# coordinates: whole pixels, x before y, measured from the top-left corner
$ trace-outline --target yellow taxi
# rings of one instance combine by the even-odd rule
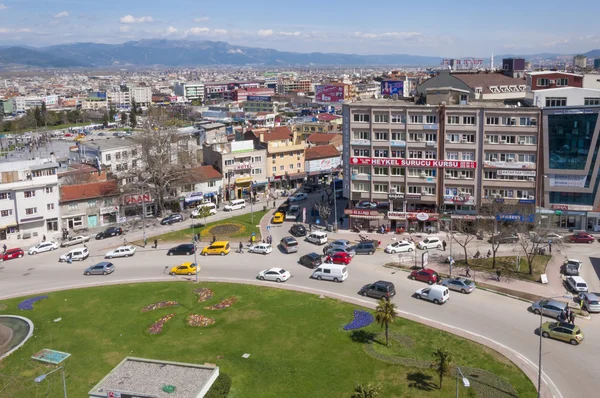
[[[207,246],[202,249],[201,254],[205,256],[210,255],[219,255],[224,256],[230,252],[230,246],[229,241],[216,241]]]
[[[183,263],[170,269],[170,275],[193,275],[197,273],[197,267],[195,263],[189,262],[185,262]]]
[[[276,212],[273,216],[272,220],[272,224],[279,224],[284,222],[285,215],[281,212]]]

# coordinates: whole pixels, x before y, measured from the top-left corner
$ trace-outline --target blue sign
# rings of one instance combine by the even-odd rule
[[[272,98],[271,96],[254,96],[249,95],[246,100],[251,101],[270,102],[271,102]]]
[[[535,215],[533,214],[526,215],[514,214],[500,214],[496,215],[496,221],[515,222],[526,222],[533,223],[535,220]]]
[[[271,226],[267,226],[266,229],[269,230],[271,229]]]
[[[520,199],[519,202],[521,204],[535,204],[535,200],[533,199]]]

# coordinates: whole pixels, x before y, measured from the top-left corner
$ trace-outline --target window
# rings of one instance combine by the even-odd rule
[[[451,125],[455,125],[460,123],[460,116],[448,116],[447,124]]]
[[[518,157],[519,162],[535,163],[536,159],[536,155],[534,154],[519,154]]]
[[[426,143],[427,142],[437,142],[437,133],[427,133],[424,135]]]
[[[370,139],[370,135],[368,131],[353,131],[353,139],[360,140],[368,140]]]
[[[426,186],[421,188],[421,194],[431,196],[436,195],[436,190],[435,186]]]
[[[360,192],[368,192],[369,189],[367,187],[369,186],[365,183],[358,182],[354,182],[353,185],[353,191]]]
[[[462,160],[465,161],[474,161],[475,159],[475,154],[472,152],[464,152],[460,155],[462,155]]]
[[[375,183],[377,184],[374,184],[374,192],[385,193],[389,192],[388,191],[388,184],[379,183]]]
[[[251,161],[254,162],[262,162],[262,156],[255,156],[251,158]]]
[[[517,195],[516,197],[519,199],[528,199],[529,197],[533,197],[532,192],[525,190],[518,190],[516,191]]]
[[[498,144],[499,142],[499,135],[486,135],[486,143],[494,144]]]
[[[0,215],[1,217],[5,217],[12,216],[12,209],[7,209],[9,210],[2,210],[0,211]]]
[[[417,186],[408,186],[408,193],[420,194],[421,192],[421,187]]]
[[[108,163],[108,161],[111,161],[111,154],[107,154],[105,155],[105,159]]]
[[[273,166],[275,167],[272,167],[272,171],[274,174],[277,170],[277,167]]]
[[[289,157],[293,157],[294,156],[294,152],[289,152],[288,155]]]
[[[235,159],[227,159],[229,160],[225,160],[224,163],[225,166],[233,166],[235,161],[233,160]]]
[[[588,106],[591,105],[600,105],[600,98],[584,98],[584,105]]]
[[[420,177],[418,178],[435,177],[436,175],[436,170],[434,169],[424,169],[412,168],[408,168],[408,176],[411,177]]]
[[[11,193],[9,192],[3,192],[1,193],[0,194],[0,200],[9,199],[11,199]]]
[[[262,174],[262,169],[260,168],[254,168],[256,169],[252,169],[251,172],[252,175],[258,175]],[[215,182],[210,182],[209,183],[209,188],[211,183],[213,184],[212,186],[215,186]]]
[[[368,114],[354,114],[353,117],[353,121],[356,122],[369,122],[370,120],[370,115]]]
[[[46,187],[45,189],[45,193],[48,194],[53,192],[53,187]]]
[[[500,143],[503,144],[514,144],[516,143],[516,139],[517,137],[513,135],[501,135],[500,138]]]
[[[408,158],[415,159],[423,158],[422,157],[422,151],[409,151],[408,154]]]
[[[437,153],[433,151],[425,151],[424,154],[425,159],[437,159]]]
[[[47,204],[47,210],[54,210],[55,206],[54,203],[51,203]]]
[[[402,141],[406,140],[406,136],[405,133],[401,132],[392,132],[391,135],[391,140],[394,141]]]
[[[556,80],[556,86],[568,86],[568,78],[559,78],[557,79]]]
[[[138,167],[138,161],[139,160],[135,159],[133,160],[132,161],[132,168],[134,168]]]
[[[293,164],[289,164],[289,170],[293,170],[294,169],[294,165]]]
[[[495,171],[485,171],[484,174],[484,179],[490,180],[494,180],[497,179],[497,172]]]
[[[282,153],[279,155],[280,159],[283,159],[285,154],[283,153]]]
[[[435,115],[427,115],[426,118],[426,123],[429,124],[433,124],[437,123],[437,116]]]
[[[121,154],[120,152],[116,152],[115,155],[115,160],[117,160],[117,161],[121,159]]]
[[[423,115],[410,115],[410,123],[413,124],[423,124]]]
[[[392,150],[391,153],[391,157],[394,158],[404,158],[405,156],[405,151],[403,150]]]
[[[547,97],[546,100],[546,107],[553,107],[566,106],[567,104],[567,98],[565,97]]]
[[[409,133],[409,141],[414,142],[419,142],[423,140],[423,134],[421,133]]]
[[[389,174],[389,168],[387,167],[374,167],[373,171],[373,175],[382,176],[388,176]]]
[[[354,149],[354,156],[357,157],[370,157],[370,150],[368,149]]]
[[[391,175],[394,176],[403,176],[405,175],[404,168],[398,167],[391,167]]]
[[[537,119],[535,118],[525,117],[521,117],[520,120],[519,125],[524,126],[536,126],[537,124]]]
[[[462,134],[461,139],[461,143],[474,143],[475,141],[475,135],[473,134]]]
[[[400,114],[392,114],[391,117],[391,122],[394,123],[402,123],[402,124],[406,122],[406,119],[404,115]]]
[[[499,117],[487,117],[486,120],[486,124],[489,125],[498,125],[500,124]]]
[[[76,210],[78,210],[78,203],[71,203],[68,205],[68,209],[71,211]]]
[[[83,217],[79,216],[80,217],[73,217],[72,219],[73,227],[82,227],[83,225]]]
[[[449,160],[458,160],[458,152],[447,152],[446,155],[446,159]]]
[[[370,167],[368,166],[357,166],[352,169],[352,174],[370,174]]]
[[[24,197],[26,198],[30,198],[35,197],[35,191],[24,191]]]
[[[543,87],[545,86],[549,86],[550,84],[549,79],[547,78],[538,78],[537,81],[537,86]]]
[[[215,187],[216,185],[216,181],[209,181],[207,184],[208,187]],[[259,172],[258,174],[260,174]]]
[[[374,123],[389,123],[389,115],[387,114],[375,114],[374,117]]]
[[[516,125],[516,118],[512,117],[503,117],[502,120],[502,124],[506,126],[512,126]]]
[[[37,214],[37,208],[33,207],[35,208],[26,208],[25,210],[25,214],[28,215],[32,215]]]
[[[446,138],[447,142],[454,143],[459,143],[460,141],[460,134],[446,134]]]
[[[297,163],[297,169],[301,169],[302,167],[301,168],[301,163]]]
[[[375,132],[374,135],[374,140],[377,141],[388,141],[388,133],[386,132]]]
[[[138,150],[136,149],[132,149],[131,152],[131,156],[134,157],[138,155]]]
[[[88,200],[87,205],[88,208],[92,208],[97,206],[97,201],[95,200]],[[191,189],[190,190],[191,192]]]
[[[463,116],[462,121],[463,119],[463,125],[475,125],[475,117],[473,116]]]
[[[390,152],[386,149],[375,149],[374,152],[374,157],[379,158],[387,158],[389,153]]]
[[[537,137],[535,136],[520,136],[519,139],[519,144],[528,145],[537,145]]]
[[[280,165],[280,171],[284,171],[285,170],[285,166],[284,165]]]

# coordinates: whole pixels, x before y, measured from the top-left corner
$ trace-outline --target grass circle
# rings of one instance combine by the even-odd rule
[[[222,236],[229,236],[242,234],[245,230],[245,227],[243,225],[235,223],[228,223],[224,224],[221,224],[213,226],[209,228],[202,229],[202,236],[211,236],[213,235],[217,237]]]
[[[9,307],[6,304],[2,303],[0,303],[0,311],[3,311],[7,309]]]

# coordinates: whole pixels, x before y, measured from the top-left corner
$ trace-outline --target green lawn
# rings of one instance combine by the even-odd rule
[[[59,375],[53,375],[38,385],[32,379],[53,368],[29,358],[44,347],[73,354],[65,362],[69,396],[82,397],[117,364],[126,356],[196,363],[215,363],[234,380],[229,397],[349,397],[356,383],[381,383],[383,397],[454,397],[454,377],[445,377],[443,391],[437,388],[437,376],[425,366],[438,346],[452,352],[457,366],[467,373],[473,387],[467,391],[461,387],[461,396],[500,397],[536,397],[535,387],[517,367],[495,352],[477,344],[405,319],[397,318],[390,331],[401,337],[393,340],[390,348],[384,347],[378,335],[373,343],[366,345],[363,341],[364,335],[381,333],[381,328],[375,324],[356,332],[343,331],[343,326],[351,321],[356,306],[303,293],[245,285],[206,283],[200,285],[214,290],[214,298],[199,304],[193,292],[199,284],[179,283],[152,283],[99,287],[50,293],[49,298],[34,304],[34,311],[18,311],[17,306],[21,299],[6,300],[7,308],[0,313],[20,313],[34,321],[35,333],[25,346],[0,363],[0,392],[9,391],[9,397],[62,397],[62,385]],[[215,324],[205,328],[193,328],[187,325],[187,314],[201,314],[215,319]],[[175,314],[159,335],[150,335],[147,330],[156,320],[169,313]],[[140,309],[152,303],[176,299],[181,306],[146,312]],[[230,308],[218,311],[203,309],[232,296],[238,299]],[[388,358],[404,358],[399,365]],[[250,359],[241,358],[244,353],[250,353]]]
[[[519,269],[516,264],[517,261],[516,256],[496,257],[496,268],[500,268],[503,276],[507,276],[512,278],[528,280],[536,282],[540,282],[540,276],[545,273],[546,267],[551,258],[551,255],[535,255],[533,262],[533,274],[530,275],[530,269],[527,260],[524,256],[521,256]],[[469,265],[472,270],[486,271],[493,273],[496,271],[492,267],[493,259],[491,258],[469,259]],[[464,260],[460,260],[456,262],[457,266],[465,267],[465,263]]]

